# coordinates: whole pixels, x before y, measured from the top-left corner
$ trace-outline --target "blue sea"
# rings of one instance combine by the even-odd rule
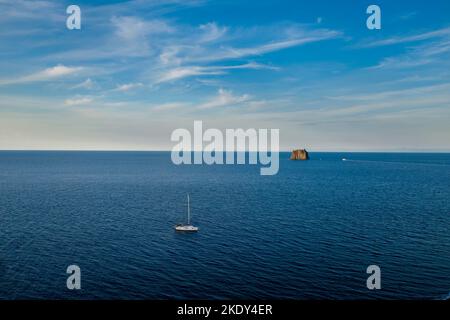
[[[312,153],[310,161],[290,161],[288,152],[280,154],[280,172],[274,176],[260,176],[260,165],[173,165],[169,152],[18,152],[0,152],[0,299],[352,299],[447,299],[450,292],[450,154]],[[172,226],[186,219],[186,193],[191,197],[192,223],[201,228],[197,234],[177,234]],[[81,290],[68,291],[66,268],[74,264],[81,268]],[[381,290],[367,290],[368,265],[378,265],[381,269]]]

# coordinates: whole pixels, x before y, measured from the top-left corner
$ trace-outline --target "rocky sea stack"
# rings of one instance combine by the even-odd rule
[[[291,155],[290,160],[309,160],[309,156],[308,152],[304,149],[300,149],[292,151]]]

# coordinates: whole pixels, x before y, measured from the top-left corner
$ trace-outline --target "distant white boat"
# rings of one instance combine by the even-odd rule
[[[187,205],[188,203],[187,212],[187,224],[178,224],[175,226],[175,230],[177,231],[186,232],[196,232],[200,229],[190,224],[190,201],[189,194],[187,194]]]
[[[342,158],[342,161],[347,161],[347,159],[346,158]]]

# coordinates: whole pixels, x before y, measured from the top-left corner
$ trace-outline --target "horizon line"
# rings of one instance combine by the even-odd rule
[[[0,152],[172,152],[172,150],[158,149],[147,150],[141,149],[0,149]],[[450,153],[450,150],[313,150],[311,151],[307,149],[305,150],[309,153],[439,153],[446,154]],[[267,151],[234,151],[218,150],[215,152],[231,152],[238,153],[242,152],[249,153],[254,153],[265,152]],[[290,150],[279,150],[278,153],[291,153],[294,149]],[[204,151],[199,151],[192,150],[184,152],[206,152]],[[269,149],[267,152],[271,152]]]

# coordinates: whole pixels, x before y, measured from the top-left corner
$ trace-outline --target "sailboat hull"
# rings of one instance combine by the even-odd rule
[[[175,226],[175,228],[176,231],[185,232],[196,232],[200,229],[199,228],[191,225],[179,225]]]

